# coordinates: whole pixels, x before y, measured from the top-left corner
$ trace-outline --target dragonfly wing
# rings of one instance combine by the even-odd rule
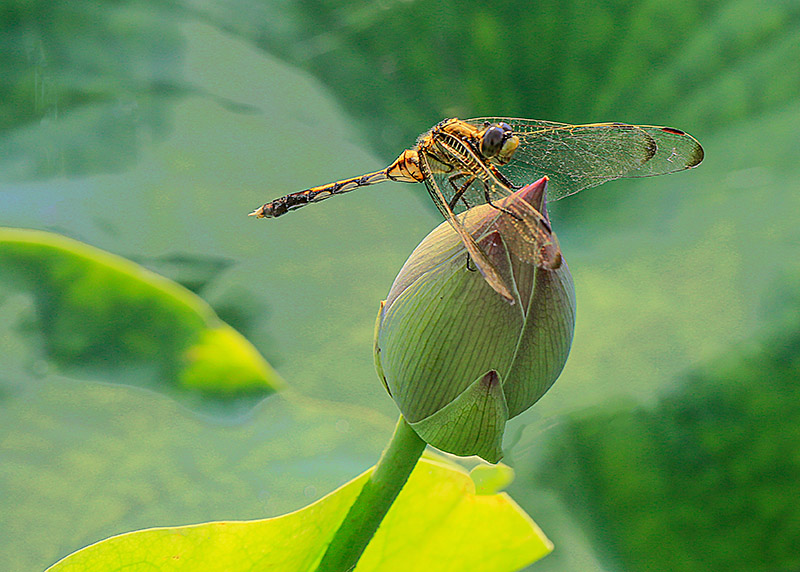
[[[658,147],[657,153],[640,168],[625,174],[625,177],[640,177],[662,175],[695,167],[701,163],[704,157],[704,150],[698,141],[689,134],[674,128],[655,126],[638,126],[638,128],[646,132],[656,143]]]
[[[425,154],[420,154],[420,166],[422,170],[426,187],[435,205],[459,236],[465,246],[470,257],[489,285],[504,298],[512,304],[515,300],[507,283],[502,277],[500,272],[483,251],[472,236],[462,225],[453,211],[448,204],[448,200],[443,193]]]
[[[699,143],[690,135],[679,130],[666,127],[629,125],[617,123],[604,123],[581,125],[572,125],[538,120],[495,118],[480,118],[466,121],[472,124],[502,121],[509,123],[520,140],[520,144],[511,161],[499,170],[516,185],[547,175],[550,179],[549,199],[556,200],[610,180],[626,177],[639,177],[665,174],[694,167],[702,161],[703,151]]]

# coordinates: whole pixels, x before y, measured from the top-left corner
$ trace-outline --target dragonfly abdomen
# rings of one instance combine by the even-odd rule
[[[423,177],[418,165],[418,157],[416,149],[410,149],[405,151],[386,169],[316,187],[290,194],[267,203],[250,214],[258,218],[274,218],[311,203],[318,202],[332,196],[345,193],[360,187],[374,184],[388,180],[403,182],[421,182]]]
[[[288,212],[309,204],[321,201],[332,196],[345,193],[360,187],[378,183],[390,179],[385,169],[357,177],[351,178],[293,193],[267,203],[250,214],[258,218],[272,218],[280,216]]]

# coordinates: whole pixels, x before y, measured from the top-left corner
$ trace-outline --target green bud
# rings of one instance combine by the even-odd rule
[[[477,455],[493,463],[502,457],[502,439],[506,422],[534,404],[551,386],[564,367],[573,337],[575,313],[574,285],[565,261],[552,270],[521,260],[507,244],[513,244],[513,230],[492,205],[482,205],[469,210],[461,221],[513,292],[514,304],[501,297],[468,262],[466,248],[447,222],[434,229],[413,252],[398,275],[378,315],[375,336],[375,359],[377,372],[407,421],[427,443],[456,455]],[[545,202],[546,178],[515,192],[496,207],[523,200],[547,217]]]

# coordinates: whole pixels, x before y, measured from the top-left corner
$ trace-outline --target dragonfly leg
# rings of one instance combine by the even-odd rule
[[[474,175],[468,176],[466,173],[460,172],[452,175],[447,179],[453,188],[454,194],[449,203],[450,210],[453,210],[459,199],[463,199],[463,195],[468,187],[475,181],[476,177]],[[472,259],[468,252],[466,258],[466,267],[468,271],[473,272],[477,270],[477,267],[472,264]],[[463,178],[467,178],[466,182],[457,187],[457,181]],[[466,207],[470,209],[470,206],[465,199],[463,201]]]
[[[465,173],[459,172],[450,176],[448,180],[454,190],[454,194],[448,204],[451,210],[453,210],[458,201],[463,198],[464,193],[474,181],[476,177],[473,175],[469,176]],[[466,182],[459,186],[455,185],[457,180],[468,177]],[[464,200],[464,204],[468,208],[471,206]]]
[[[523,186],[513,184],[508,178],[493,165],[490,163],[485,164],[491,171],[496,178],[504,185],[510,189],[515,190],[519,190]]]
[[[493,208],[511,216],[518,220],[523,220],[520,216],[513,212],[503,207],[498,206],[493,204],[490,196],[488,187],[484,182],[484,197],[486,201],[486,204],[490,205]]]
[[[466,262],[466,266],[467,270],[473,272],[477,270],[478,269],[471,264],[472,260],[469,254],[467,254]]]

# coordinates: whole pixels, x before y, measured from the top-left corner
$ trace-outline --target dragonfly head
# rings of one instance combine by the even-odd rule
[[[494,162],[501,165],[506,163],[511,159],[519,144],[519,139],[513,132],[512,128],[504,122],[492,124],[487,124],[480,137],[480,152],[485,158],[490,159]]]

